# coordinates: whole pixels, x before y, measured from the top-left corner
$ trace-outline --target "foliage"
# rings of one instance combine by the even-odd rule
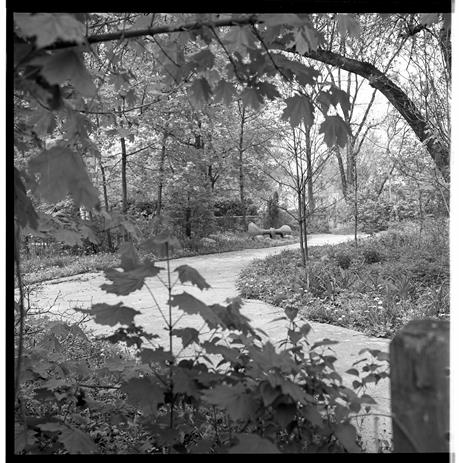
[[[440,232],[441,226],[435,222],[428,228],[419,233],[419,226],[409,227],[405,226],[403,230],[391,230],[387,233],[365,241],[356,249],[353,244],[341,244],[333,247],[327,246],[312,249],[309,264],[309,289],[302,273],[298,271],[302,261],[297,251],[285,251],[275,256],[271,256],[262,261],[257,261],[242,271],[237,285],[243,297],[258,299],[283,307],[297,310],[307,319],[355,329],[369,335],[385,337],[393,337],[402,326],[412,319],[430,317],[443,319],[449,317],[449,275],[448,242],[444,230]],[[340,264],[346,263],[351,260],[349,267],[345,269]]]
[[[253,329],[241,312],[241,299],[228,300],[227,307],[217,304],[209,306],[186,292],[174,295],[169,282],[169,322],[165,321],[170,341],[168,351],[133,321],[136,311],[118,304],[115,312],[106,304],[94,304],[89,312],[97,323],[123,325],[102,341],[91,342],[78,326],[60,322],[40,323],[38,342],[25,345],[21,393],[21,410],[16,425],[16,453],[122,453],[126,451],[137,453],[233,453],[260,450],[271,453],[286,452],[360,451],[356,431],[350,420],[350,416],[375,401],[364,392],[366,383],[386,377],[383,354],[376,350],[371,353],[375,358],[365,360],[378,369],[363,367],[360,379],[356,384],[359,394],[344,385],[334,366],[336,359],[328,350],[337,341],[323,340],[310,346],[306,340],[310,325],[296,322],[296,314],[286,310],[287,336],[278,350]],[[122,248],[121,261],[124,270],[112,284],[116,293],[132,292],[130,273],[144,269],[132,246],[128,244]],[[198,314],[204,322],[201,328],[175,329],[171,309],[172,305],[188,313]],[[181,280],[204,289],[209,286],[197,271],[187,265],[176,268]],[[128,346],[130,355],[113,355],[115,348],[105,348],[107,341],[116,345],[121,342]],[[98,353],[85,364],[77,359],[89,351]],[[191,356],[185,354],[193,345],[196,349]],[[183,348],[177,347],[174,341],[182,340]],[[210,336],[202,329],[207,326],[212,331]],[[174,239],[163,237],[166,243]],[[112,391],[107,400],[106,390]],[[104,425],[111,422],[111,430]],[[20,416],[28,416],[26,422]]]
[[[76,260],[73,252],[60,250],[59,255],[55,257],[56,250],[52,247],[49,255],[22,255],[22,269],[25,284],[32,284],[69,276],[101,271],[114,267],[118,256],[114,253],[101,252],[87,255],[80,255]],[[253,249],[282,246],[298,242],[296,237],[288,237],[281,239],[269,239],[255,240],[245,234],[226,231],[214,233],[198,240],[182,240],[182,246],[171,253],[171,257],[175,258],[241,250],[246,249]],[[139,255],[143,258],[159,258],[153,253],[138,249]]]
[[[267,208],[264,223],[264,228],[278,228],[285,224],[281,223],[281,218],[279,206],[279,196],[277,192],[274,192],[272,196],[267,203]]]
[[[145,285],[145,279],[161,272],[148,257],[169,259],[181,243],[169,236],[170,228],[191,247],[215,230],[213,210],[217,195],[232,193],[237,181],[243,206],[247,182],[253,191],[267,183],[260,174],[264,161],[259,154],[270,149],[279,133],[273,121],[283,120],[295,130],[316,125],[327,150],[346,147],[353,140],[349,116],[351,108],[350,95],[324,79],[312,60],[355,71],[386,95],[418,137],[446,182],[449,178],[448,159],[449,118],[445,117],[450,81],[449,18],[445,13],[431,16],[380,15],[318,14],[209,14],[15,13],[12,30],[13,56],[15,158],[14,181],[15,222],[14,259],[19,298],[15,305],[15,357],[16,452],[21,453],[87,453],[121,451],[184,453],[196,451],[245,452],[252,448],[273,451],[357,451],[356,434],[349,417],[370,400],[345,387],[333,367],[334,357],[315,349],[332,344],[328,339],[309,348],[304,340],[309,326],[298,324],[293,311],[285,312],[290,323],[283,351],[263,342],[241,314],[239,299],[209,306],[189,294],[173,294],[168,271],[169,348],[168,352],[132,321],[139,312],[122,304],[101,303],[80,311],[103,325],[126,324],[106,339],[133,347],[135,359],[105,358],[101,369],[66,356],[62,344],[84,338],[72,325],[48,326],[38,347],[28,342],[20,249],[23,236],[55,241],[84,250],[113,249],[112,238],[132,243],[120,246],[122,265],[104,270],[110,282],[101,288],[112,294],[125,296]],[[401,50],[419,59],[420,49],[409,45],[409,37],[425,31],[422,50],[437,51],[446,64],[439,78],[425,65],[428,84],[439,89],[432,98],[447,102],[439,111],[431,111],[421,84],[421,97],[395,85],[389,72],[392,61]],[[347,270],[334,271],[329,264],[318,267],[312,283],[316,293],[335,301],[343,286],[353,287]],[[203,317],[211,336],[194,329],[173,330],[172,308]],[[440,276],[443,266],[422,254],[408,273],[428,282]],[[115,401],[108,404],[84,399],[84,387],[115,390]],[[98,445],[115,430],[143,445]],[[177,269],[179,279],[206,289],[207,283],[189,267]],[[201,350],[189,360],[182,359],[173,346],[173,337]],[[62,215],[39,211],[39,206],[70,201],[75,210]],[[131,198],[155,205],[156,217],[130,206]],[[151,222],[155,228],[143,238],[134,221],[141,218],[146,229]],[[132,244],[148,237],[141,261]],[[102,425],[93,430],[91,416],[103,417],[113,426]],[[383,53],[376,42],[397,50],[395,54]],[[220,365],[213,367],[211,355],[221,355]],[[375,42],[374,31],[390,30]]]

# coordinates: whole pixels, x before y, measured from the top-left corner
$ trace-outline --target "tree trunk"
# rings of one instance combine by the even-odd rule
[[[102,182],[104,202],[105,208],[107,212],[107,214],[110,210],[110,207],[108,197],[105,169],[102,162],[101,158],[99,157],[98,159],[99,163],[99,167],[101,171]],[[110,230],[106,230],[107,245],[110,252],[113,252],[114,249]]]
[[[313,191],[313,180],[312,157],[312,150],[310,134],[311,127],[307,127],[305,123],[305,131],[306,151],[307,173],[306,182],[307,180],[308,200],[308,208],[311,214],[313,214],[315,207],[315,203]]]
[[[127,163],[127,157],[125,139],[124,137],[121,137],[121,150],[122,156],[121,161],[121,172],[122,194],[122,207],[123,213],[126,213],[128,208],[127,189],[126,171]]]
[[[245,232],[247,230],[246,213],[245,195],[244,182],[244,169],[243,156],[244,150],[243,146],[244,140],[245,111],[245,107],[243,105],[242,109],[240,131],[239,144],[238,148],[239,160],[239,181],[240,199],[242,211],[242,224]]]
[[[161,216],[162,204],[163,183],[164,181],[164,168],[166,153],[166,144],[168,133],[165,131],[163,135],[159,167],[159,180],[157,196],[157,215]]]
[[[346,200],[348,194],[347,187],[347,182],[346,175],[344,167],[344,164],[338,147],[335,147],[334,152],[336,156],[338,163],[339,170],[340,174],[343,196]]]

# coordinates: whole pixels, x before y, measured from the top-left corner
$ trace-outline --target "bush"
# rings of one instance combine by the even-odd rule
[[[449,300],[447,295],[449,286],[449,256],[447,239],[437,231],[438,224],[426,225],[420,235],[420,228],[413,225],[405,224],[403,231],[393,230],[378,237],[366,240],[356,249],[352,243],[345,243],[334,246],[313,247],[310,253],[311,259],[308,263],[309,275],[309,287],[307,287],[299,251],[287,251],[253,263],[241,272],[237,285],[243,297],[258,299],[284,307],[290,307],[300,311],[307,319],[352,328],[373,336],[392,337],[398,330],[412,319],[430,317],[445,319],[449,317]]]
[[[381,262],[382,258],[382,257],[379,252],[375,249],[368,249],[368,248],[363,250],[364,262],[367,264],[369,264]]]
[[[340,268],[341,267],[343,269],[348,269],[350,266],[352,260],[350,255],[346,253],[342,252],[339,252],[335,257]]]

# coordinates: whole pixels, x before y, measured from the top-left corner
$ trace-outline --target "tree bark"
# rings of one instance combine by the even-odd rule
[[[334,152],[336,156],[338,163],[339,170],[343,195],[344,198],[346,198],[348,193],[347,188],[347,180],[342,157],[338,147],[335,147]]]
[[[421,113],[405,92],[382,72],[370,63],[360,61],[345,57],[331,51],[318,49],[319,50],[306,52],[302,56],[316,60],[348,71],[359,75],[369,81],[370,85],[380,91],[391,103],[398,111],[410,126],[420,141],[425,145],[428,152],[445,181],[449,182],[450,178],[449,165],[449,149],[436,143],[429,135],[427,122]],[[293,48],[285,50],[291,53],[298,54]]]
[[[101,158],[99,156],[98,161],[99,167],[101,171],[102,182],[104,202],[105,208],[108,213],[110,211],[110,207],[108,197],[105,169],[102,162]],[[106,230],[107,245],[110,252],[112,252],[114,249],[112,240],[111,233],[109,229]]]
[[[310,133],[311,127],[307,127],[305,123],[305,130],[306,152],[307,174],[306,180],[307,184],[308,198],[308,208],[311,215],[315,209],[315,203],[313,189],[313,180],[312,157],[312,151]]]
[[[246,217],[245,195],[244,182],[244,169],[243,156],[244,150],[243,146],[244,140],[245,111],[244,105],[242,108],[241,118],[240,133],[238,150],[239,158],[239,181],[240,199],[242,211],[242,224],[245,232],[247,228]]]
[[[163,137],[161,149],[161,153],[159,167],[159,180],[157,196],[157,215],[161,215],[162,205],[162,197],[164,177],[164,168],[166,153],[166,143],[168,134],[165,130]]]
[[[120,140],[121,142],[121,167],[122,199],[122,207],[123,213],[126,213],[128,208],[127,197],[127,181],[126,177],[127,157],[125,139],[123,136]]]

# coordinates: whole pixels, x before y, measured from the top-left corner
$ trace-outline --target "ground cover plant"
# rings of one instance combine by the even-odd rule
[[[48,280],[86,273],[101,271],[114,266],[119,259],[117,253],[103,252],[77,256],[62,252],[57,255],[39,256],[23,256],[22,263],[22,268],[24,283],[31,284],[43,282]],[[186,242],[172,253],[171,258],[186,257],[215,253],[235,251],[245,249],[252,249],[281,246],[297,242],[298,238],[291,236],[272,239],[268,238],[258,239],[251,238],[244,233],[232,232],[228,231],[214,234],[191,243]],[[152,253],[146,253],[140,250],[141,257],[158,258]]]
[[[413,223],[401,225],[381,235],[361,241],[357,248],[351,243],[311,248],[309,266],[309,288],[307,284],[299,252],[294,250],[287,250],[277,255],[256,261],[241,272],[238,285],[242,297],[259,299],[281,307],[297,309],[306,319],[350,328],[375,336],[391,338],[408,320],[432,317],[442,319],[449,319],[449,273],[448,226],[446,222],[430,222],[421,227]]]
[[[114,453],[212,453],[359,452],[363,450],[351,417],[368,413],[375,402],[365,391],[366,385],[387,376],[387,354],[375,350],[362,352],[366,361],[357,361],[349,374],[358,376],[351,389],[345,385],[333,366],[336,359],[328,348],[337,342],[326,338],[311,345],[307,342],[309,324],[298,322],[295,311],[285,310],[286,336],[279,349],[250,326],[248,319],[240,313],[241,298],[228,299],[226,307],[218,304],[208,305],[186,292],[174,292],[172,278],[205,290],[210,286],[197,271],[188,265],[182,265],[173,270],[169,266],[168,250],[177,245],[177,239],[161,236],[145,244],[166,259],[168,269],[163,277],[169,296],[167,307],[161,308],[152,294],[152,308],[161,311],[170,340],[165,347],[133,321],[138,311],[122,304],[93,304],[90,309],[74,309],[79,313],[92,317],[97,324],[120,327],[101,339],[89,339],[78,324],[32,317],[22,330],[17,324],[17,336],[22,339],[22,353],[19,366],[15,429],[15,452],[21,454]],[[163,270],[147,259],[141,262],[131,242],[122,246],[120,265],[104,272],[111,283],[100,286],[108,293],[125,296],[146,284],[145,278],[156,276]],[[173,306],[202,318],[201,328],[176,329],[171,310]],[[181,340],[181,348],[174,345],[173,338]]]

